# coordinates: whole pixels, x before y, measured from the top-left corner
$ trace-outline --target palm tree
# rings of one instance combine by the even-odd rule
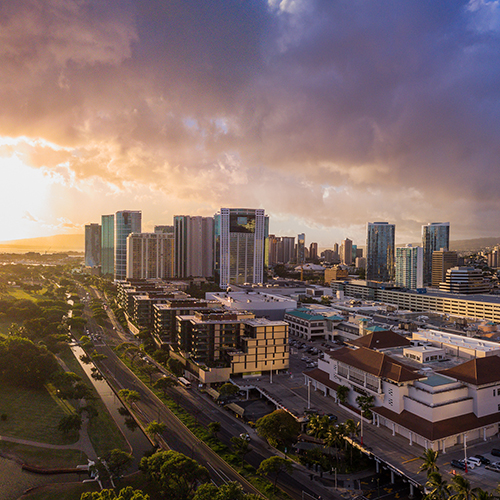
[[[337,389],[337,397],[338,401],[342,404],[346,404],[348,394],[350,389],[346,386],[339,386]]]
[[[424,461],[420,467],[419,471],[426,471],[428,476],[431,473],[440,471],[437,465],[437,461],[439,453],[429,448],[423,454],[420,458]]]
[[[477,488],[471,490],[471,486],[469,480],[465,478],[462,475],[458,474],[452,478],[451,488],[455,493],[449,497],[449,500],[470,500],[471,494],[475,495],[477,491]]]
[[[476,500],[493,500],[498,497],[494,494],[481,489],[482,488],[474,488],[472,491],[472,497]],[[498,492],[498,486],[496,490],[497,494]]]
[[[428,478],[425,486],[428,493],[424,496],[425,500],[446,500],[450,495],[450,486],[445,479],[443,481],[442,475],[436,471],[432,471],[428,473]]]
[[[346,434],[345,426],[342,424],[337,425],[330,425],[326,434],[324,441],[325,447],[331,448],[335,447],[336,451],[336,459],[338,463],[339,458],[338,454],[338,450],[344,441],[344,438]]]
[[[349,419],[345,421],[344,425],[346,434],[352,439],[355,435],[359,435],[359,423],[356,423],[353,419]],[[353,451],[353,447],[351,442],[350,449],[350,460],[352,466]],[[347,440],[346,442],[345,440],[346,444],[347,446]]]
[[[330,421],[328,416],[320,416],[314,415],[311,416],[307,425],[308,429],[308,433],[312,435],[317,438],[321,439],[325,437],[328,431],[330,425]]]

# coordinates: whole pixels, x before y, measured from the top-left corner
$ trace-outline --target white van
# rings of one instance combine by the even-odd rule
[[[471,464],[476,467],[482,466],[481,465],[481,460],[476,457],[472,456],[474,457],[468,457],[467,460],[467,465],[470,467]]]

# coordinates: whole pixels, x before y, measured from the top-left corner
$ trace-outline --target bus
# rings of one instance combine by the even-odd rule
[[[189,382],[186,378],[182,377],[178,377],[178,381],[181,385],[187,389],[190,389],[191,387],[191,382]]]

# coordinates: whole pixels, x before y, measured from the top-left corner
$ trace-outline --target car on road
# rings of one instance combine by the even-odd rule
[[[500,457],[500,449],[495,449],[495,448],[491,450],[491,455],[495,456]]]
[[[460,460],[452,459],[450,462],[451,466],[462,470],[465,470],[465,464]]]
[[[250,437],[248,433],[242,433],[238,436],[242,439],[247,440],[245,441],[250,441]]]

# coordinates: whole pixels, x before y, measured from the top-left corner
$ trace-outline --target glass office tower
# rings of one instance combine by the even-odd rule
[[[382,281],[390,281],[394,280],[395,272],[394,260],[395,254],[395,225],[387,222],[376,222],[372,223],[368,223],[367,238],[367,264],[366,277],[369,280]]]
[[[236,209],[222,208],[220,212],[215,216],[217,267],[220,285],[223,289],[231,284],[260,283],[264,282],[265,245],[265,241],[268,236],[268,220],[263,209]]]
[[[114,250],[114,280],[123,280],[126,278],[127,262],[127,237],[131,232],[140,233],[142,225],[142,215],[141,211],[120,211],[115,213]]]
[[[102,215],[101,220],[101,274],[114,276],[114,214],[110,215]]]
[[[430,284],[432,280],[432,255],[434,251],[442,250],[449,250],[449,245],[450,223],[446,222],[447,223],[432,223],[422,226],[422,237],[424,257],[424,284]]]
[[[100,266],[101,262],[101,225],[94,223],[85,225],[85,266],[94,267]]]

